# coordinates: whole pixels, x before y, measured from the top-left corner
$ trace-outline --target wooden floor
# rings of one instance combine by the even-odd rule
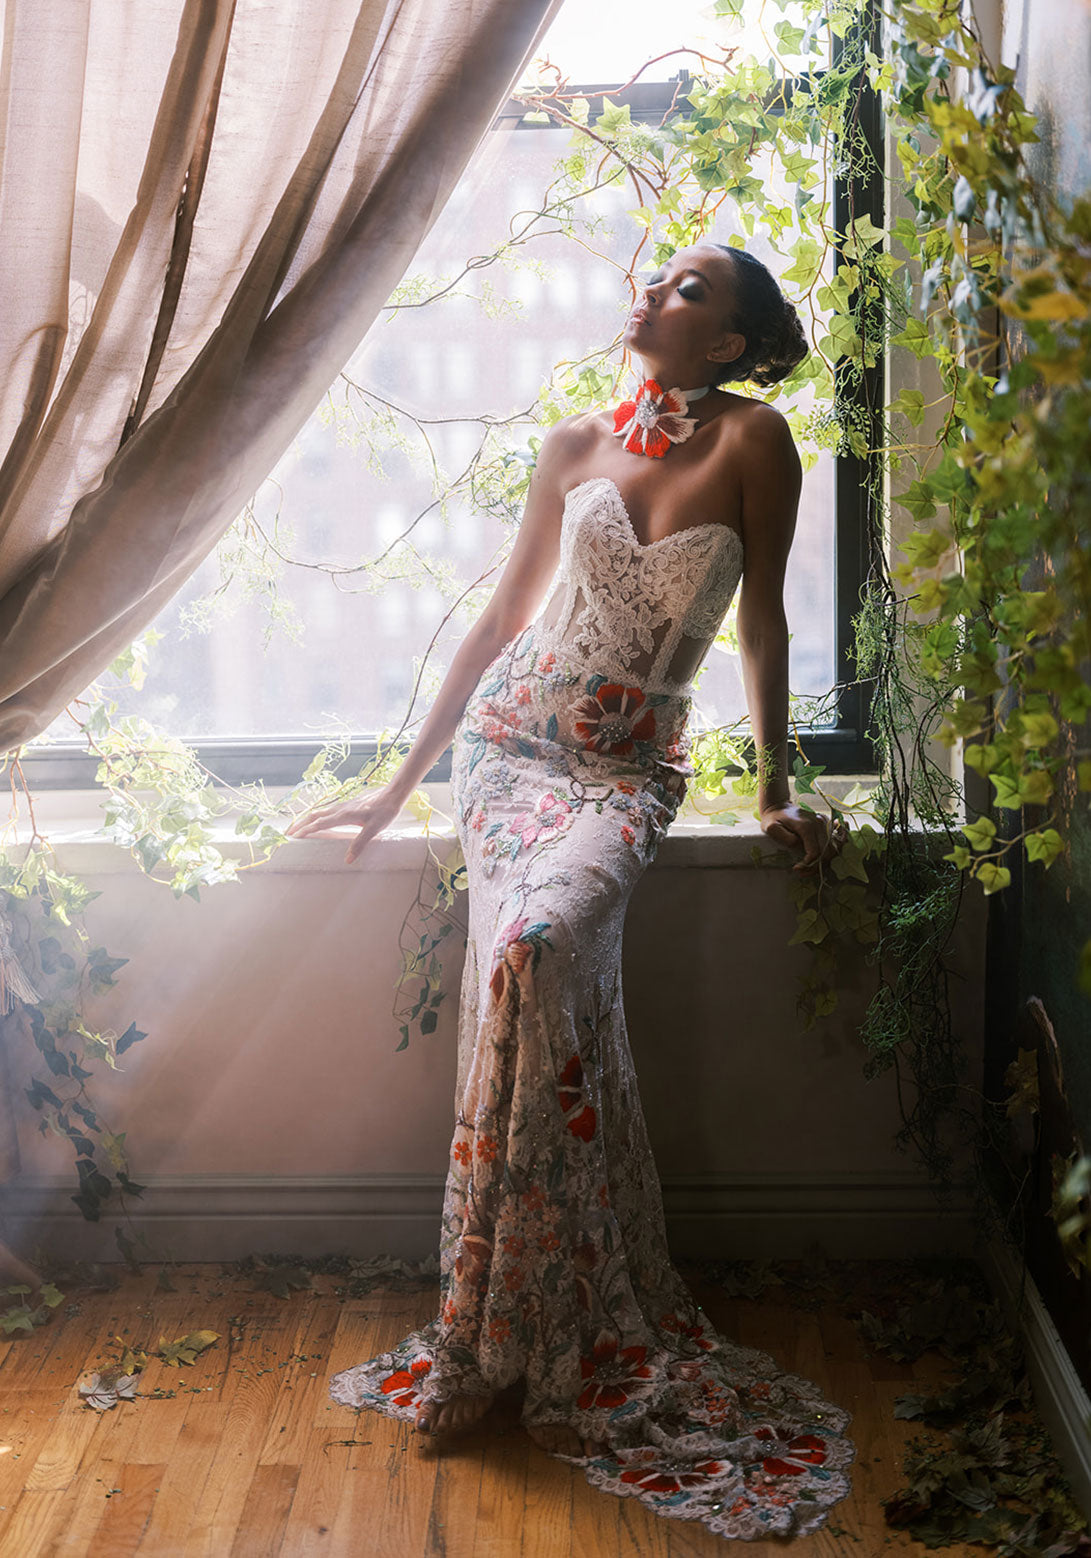
[[[591,1488],[580,1471],[541,1452],[519,1426],[517,1401],[502,1398],[484,1423],[438,1447],[422,1445],[407,1424],[335,1405],[326,1392],[330,1374],[389,1348],[435,1313],[437,1292],[375,1291],[357,1300],[337,1296],[338,1278],[316,1274],[313,1289],[282,1300],[216,1265],[175,1268],[176,1292],[156,1292],[157,1267],[138,1276],[123,1269],[113,1292],[72,1292],[50,1324],[28,1337],[0,1342],[0,1555],[4,1558],[114,1558],[137,1553],[166,1558],[264,1558],[313,1554],[456,1558],[630,1558],[688,1558],[725,1551],[724,1541],[700,1525],[655,1516],[635,1499],[620,1499]],[[945,1360],[931,1353],[911,1367],[870,1354],[843,1306],[801,1311],[776,1287],[753,1299],[731,1298],[678,1263],[711,1320],[735,1341],[768,1349],[784,1367],[810,1377],[854,1414],[853,1489],[818,1534],[786,1545],[816,1558],[924,1553],[924,1547],[885,1526],[879,1500],[902,1485],[900,1448],[921,1429],[892,1416],[895,1396],[944,1376]],[[218,1331],[221,1339],[190,1367],[171,1368],[153,1357],[140,1378],[140,1397],[100,1414],[82,1404],[79,1379],[120,1355],[117,1339],[147,1350],[200,1328]],[[787,1547],[774,1541],[739,1544],[750,1558],[769,1558]],[[946,1558],[980,1558],[980,1547],[944,1548]]]

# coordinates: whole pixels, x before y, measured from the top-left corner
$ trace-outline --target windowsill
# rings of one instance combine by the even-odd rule
[[[102,835],[103,791],[93,789],[42,791],[34,800],[37,828],[56,852],[58,868],[80,874],[121,874],[142,872],[131,852]],[[764,836],[750,803],[740,801],[733,810],[736,821],[716,820],[697,811],[688,798],[657,850],[656,863],[672,867],[753,867],[755,847],[765,856],[779,848]],[[450,815],[449,784],[436,782],[421,786],[438,811],[427,828],[408,812],[381,837],[371,842],[353,867],[385,872],[417,870],[425,863],[430,849],[442,859],[456,842]],[[354,834],[351,827],[335,837],[289,839],[267,860],[235,831],[232,813],[212,824],[211,841],[224,855],[259,873],[305,874],[344,870],[344,850]],[[833,777],[823,786],[831,796],[844,795],[857,781],[867,784],[873,775]],[[8,848],[26,840],[30,831],[24,801],[18,812],[18,834],[6,838]],[[280,800],[289,787],[266,789],[271,800]]]

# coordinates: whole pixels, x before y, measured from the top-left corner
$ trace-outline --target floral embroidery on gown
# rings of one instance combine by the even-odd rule
[[[329,1384],[334,1400],[412,1422],[422,1395],[483,1394],[525,1379],[524,1423],[565,1423],[611,1448],[607,1455],[573,1457],[594,1486],[736,1539],[812,1533],[849,1490],[850,1413],[825,1400],[814,1382],[782,1371],[768,1353],[734,1344],[714,1330],[670,1261],[661,1195],[630,1052],[621,993],[622,931],[629,897],[680,806],[691,770],[686,735],[693,671],[710,648],[742,575],[742,539],[726,525],[699,525],[641,545],[614,482],[594,477],[568,492],[555,590],[539,615],[484,671],[459,723],[453,746],[452,790],[469,879],[469,930],[461,993],[456,1118],[442,1215],[440,1309],[435,1319],[384,1354],[336,1374]]]

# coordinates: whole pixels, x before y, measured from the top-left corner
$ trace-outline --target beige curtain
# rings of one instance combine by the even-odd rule
[[[560,0],[0,0],[0,753],[40,733],[156,615],[200,563],[278,459],[358,343],[402,274]]]

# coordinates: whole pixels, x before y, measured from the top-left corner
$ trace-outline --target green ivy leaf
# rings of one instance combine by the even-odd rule
[[[943,855],[943,859],[952,861],[958,869],[963,870],[970,865],[972,857],[971,852],[966,846],[957,845],[949,852]]]
[[[977,864],[975,874],[982,885],[985,895],[990,895],[1010,885],[1011,873],[1009,869],[998,865],[994,862],[987,860],[983,860]]]
[[[1028,859],[1032,861],[1040,861],[1047,869],[1063,851],[1063,842],[1057,830],[1051,828],[1028,834],[1024,841]]]
[[[931,354],[932,346],[930,335],[924,322],[914,316],[910,316],[899,334],[892,337],[891,344],[909,349],[919,360]]]
[[[900,413],[906,416],[913,426],[920,426],[924,417],[925,407],[924,396],[922,392],[915,390],[903,388],[890,406],[890,411]]]
[[[996,836],[996,826],[988,816],[982,816],[972,823],[963,825],[961,829],[966,836],[972,848],[979,853],[991,848]]]

